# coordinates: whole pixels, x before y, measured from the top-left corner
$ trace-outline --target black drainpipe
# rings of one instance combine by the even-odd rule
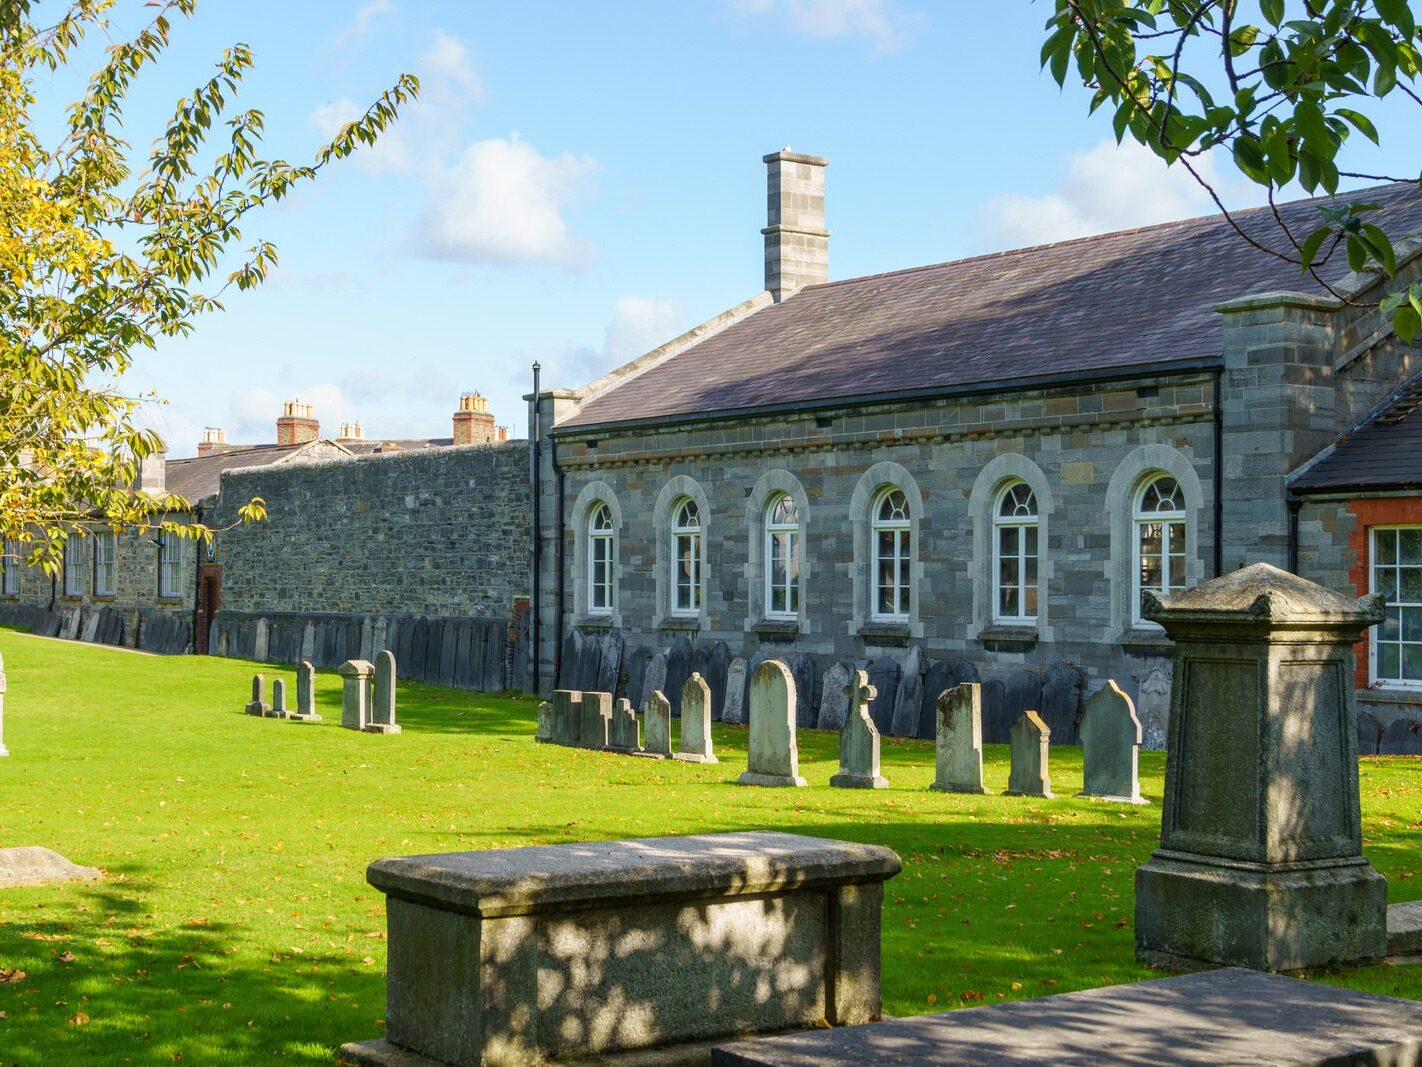
[[[1286,496],[1288,515],[1288,570],[1294,574],[1298,574],[1299,566],[1299,526],[1301,505],[1303,501],[1299,495],[1290,489]]]
[[[532,616],[531,622],[533,687],[535,695],[541,694],[540,675],[541,653],[541,572],[542,550],[541,511],[541,431],[540,363],[534,362],[532,366],[533,379],[532,452]]]
[[[557,441],[550,438],[550,458],[552,469],[556,477],[557,507],[557,522],[555,560],[557,573],[556,580],[555,631],[554,674],[553,683],[555,688],[561,675],[561,655],[563,646],[564,588],[565,563],[564,557],[565,497],[565,473],[557,462]]]
[[[1223,543],[1223,518],[1224,512],[1222,495],[1224,476],[1224,418],[1222,402],[1222,381],[1225,367],[1217,365],[1213,370],[1213,480],[1213,522],[1214,526],[1213,567],[1215,578],[1223,573],[1224,548]]]
[[[203,558],[206,544],[202,539],[194,540],[195,548],[195,577],[194,598],[192,608],[193,630],[193,654],[205,654],[205,650],[199,651],[197,643],[199,612],[199,603],[201,595]],[[194,506],[193,510],[196,523],[201,526],[203,522],[203,514],[201,506]]]

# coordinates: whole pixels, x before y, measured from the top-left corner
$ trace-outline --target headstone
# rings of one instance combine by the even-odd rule
[[[272,697],[270,710],[266,713],[270,717],[284,719],[290,717],[291,713],[286,706],[286,684],[284,678],[275,678],[272,684]]]
[[[575,629],[571,629],[564,636],[559,658],[557,687],[570,690],[576,688],[579,664],[584,642],[583,634]],[[418,621],[415,626],[415,632],[418,633]]]
[[[581,720],[582,692],[577,690],[555,690],[552,695],[552,731],[550,740],[556,743],[566,745],[578,745],[581,735]]]
[[[1080,730],[1083,752],[1084,784],[1081,796],[1138,804],[1148,803],[1140,795],[1138,772],[1138,755],[1142,730],[1131,700],[1111,679],[1086,703]]]
[[[297,721],[308,722],[321,721],[321,716],[315,712],[315,668],[309,660],[302,660],[297,667],[297,705],[290,717]]]
[[[920,739],[934,739],[937,735],[937,703],[940,696],[955,684],[952,678],[952,674],[946,662],[939,660],[929,660],[926,666],[922,688],[916,736]]]
[[[700,673],[693,673],[682,688],[680,729],[677,758],[692,762],[715,763],[711,730],[711,695],[709,686]]]
[[[575,683],[576,687],[581,691],[595,690],[597,686],[601,667],[603,648],[602,638],[596,633],[582,633],[582,640],[579,646],[579,653]]]
[[[253,676],[251,687],[251,700],[243,707],[247,715],[264,716],[269,712],[269,706],[266,701],[265,680],[262,674],[258,673]]]
[[[620,681],[624,651],[624,639],[621,632],[614,630],[604,635],[602,641],[600,666],[595,689],[610,696],[616,693]]]
[[[1054,796],[1051,790],[1049,763],[1050,730],[1033,709],[1027,709],[1010,730],[1010,765],[1009,785],[1006,796],[1033,796],[1050,798]]]
[[[641,749],[639,725],[636,714],[629,700],[620,697],[615,703],[609,728],[609,747],[616,750],[628,752],[637,752]]]
[[[1078,740],[1078,724],[1083,712],[1086,675],[1078,666],[1059,661],[1048,666],[1041,679],[1041,701],[1038,714],[1048,726],[1054,744],[1075,744]]]
[[[4,698],[7,687],[7,683],[3,663],[3,656],[0,656],[0,757],[8,756],[9,752],[4,743],[4,733],[3,729],[4,723]]]
[[[721,721],[726,700],[728,668],[732,658],[727,643],[721,639],[713,644],[710,652],[708,672],[705,677],[712,693],[712,717],[714,721]]]
[[[787,665],[790,669],[796,685],[796,720],[797,728],[814,728],[816,724],[816,711],[814,701],[814,691],[816,679],[815,661],[809,654],[797,653],[790,657]]]
[[[691,673],[701,675],[709,687],[711,683],[710,675],[711,646],[704,643],[694,643],[691,661]]]
[[[671,732],[671,704],[660,690],[655,690],[648,696],[644,713],[645,725],[645,742],[643,751],[648,755],[664,758],[672,757]]]
[[[722,712],[722,722],[738,724],[745,722],[745,708],[744,703],[747,685],[747,661],[740,657],[735,657],[729,663],[726,674],[726,694]]]
[[[920,648],[914,645],[909,651],[901,667],[900,684],[895,695],[890,734],[897,737],[913,737],[917,735],[922,701],[923,671],[923,657]]]
[[[348,660],[337,669],[342,678],[342,727],[363,732],[370,721],[369,691],[375,667],[367,660]]]
[[[888,787],[888,781],[880,774],[880,736],[869,713],[869,704],[877,694],[869,683],[867,672],[856,669],[846,687],[846,720],[840,732],[840,771],[830,779],[830,786],[841,788],[880,789]]]
[[[613,698],[609,692],[583,691],[580,712],[579,745],[584,748],[601,749],[608,747]]]
[[[991,678],[982,683],[982,708],[983,740],[985,744],[1008,744],[1013,719],[1009,717],[1007,705],[1007,687],[1001,679]]]
[[[808,783],[799,775],[795,717],[796,697],[794,678],[787,666],[776,660],[767,660],[757,668],[751,682],[749,713],[748,768],[738,779],[739,784],[747,785],[804,787]]]
[[[1381,736],[1378,749],[1381,754],[1390,755],[1422,755],[1422,724],[1405,716],[1393,720]]]
[[[401,732],[396,713],[396,684],[397,672],[394,654],[388,650],[382,650],[376,658],[374,666],[374,696],[370,719],[365,726],[367,732],[397,734]]]
[[[629,651],[624,650],[624,659],[626,663],[626,680],[622,695],[626,697],[635,709],[641,705],[643,696],[647,669],[653,656],[653,650],[643,647],[638,647]]]
[[[680,716],[682,688],[692,672],[692,664],[693,650],[691,640],[685,633],[677,635],[666,658],[666,672],[663,691],[669,698],[672,717]]]
[[[1353,648],[1384,615],[1381,595],[1354,600],[1261,562],[1164,599],[1147,594],[1145,616],[1163,627],[1174,648],[1176,676],[1184,681],[1172,692],[1160,848],[1136,874],[1136,957],[1152,963],[1190,962],[1283,971],[1320,968],[1380,959],[1386,951],[1387,884],[1362,854]]]
[[[834,663],[824,675],[822,685],[822,697],[816,725],[820,729],[840,731],[845,724],[849,705],[847,688],[850,683],[851,675],[849,670],[843,663]]]
[[[751,682],[760,666],[763,663],[776,658],[776,654],[772,649],[765,647],[759,647],[748,660],[745,691],[742,702],[744,721],[749,723],[749,698]]]
[[[1025,711],[1030,710],[1036,711],[1040,719],[1040,702],[1042,694],[1042,676],[1037,670],[1024,668],[1015,671],[1007,677],[1005,684],[1005,707],[1008,717],[1009,740],[1011,726],[1015,725]]]
[[[638,706],[642,709],[644,714],[649,700],[652,693],[663,691],[667,678],[667,662],[666,657],[661,651],[656,651],[649,662],[644,675],[643,690],[638,699]]]
[[[1142,747],[1148,750],[1161,751],[1166,749],[1172,684],[1170,674],[1164,669],[1156,666],[1140,682],[1137,714],[1142,724]]]
[[[269,657],[269,623],[266,617],[261,617],[256,620],[253,658],[259,661],[267,661]]]
[[[553,707],[551,701],[540,701],[537,708],[537,715],[535,741],[547,743],[553,739]]]
[[[1358,717],[1358,742],[1360,755],[1375,755],[1381,752],[1381,744],[1385,731],[1376,715],[1370,711],[1360,711]]]
[[[968,682],[942,692],[937,702],[936,775],[930,789],[941,792],[984,794],[989,792],[983,784],[982,685]]]
[[[869,664],[867,670],[870,685],[876,690],[877,696],[871,703],[870,711],[872,720],[881,734],[891,732],[894,707],[902,674],[899,664],[891,657],[886,655]]]

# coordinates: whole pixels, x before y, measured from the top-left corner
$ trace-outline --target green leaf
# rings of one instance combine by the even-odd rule
[[[1393,316],[1393,328],[1398,338],[1408,343],[1415,342],[1422,333],[1422,317],[1417,310],[1410,306],[1404,306],[1397,309]]]
[[[1284,0],[1260,0],[1260,7],[1263,17],[1276,29],[1281,25],[1284,15]]]
[[[1304,241],[1301,246],[1301,254],[1302,260],[1301,269],[1305,271],[1313,264],[1323,243],[1333,232],[1331,227],[1325,226],[1315,230]]]
[[[1396,272],[1396,256],[1391,242],[1383,230],[1373,224],[1363,223],[1361,227],[1362,236],[1372,248],[1376,259],[1380,262],[1387,274],[1392,277]]]
[[[1378,132],[1372,121],[1365,115],[1355,110],[1346,108],[1336,108],[1335,113],[1346,120],[1375,144],[1380,144]]]

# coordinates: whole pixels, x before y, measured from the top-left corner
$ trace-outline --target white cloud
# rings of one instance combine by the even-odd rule
[[[394,174],[408,173],[415,169],[405,125],[406,117],[383,130],[373,145],[360,145],[352,157],[356,166],[373,173]],[[308,126],[320,136],[329,141],[347,123],[359,119],[365,111],[349,98],[343,97],[317,106],[308,118]]]
[[[455,165],[439,170],[432,179],[431,202],[419,226],[415,242],[423,253],[433,258],[472,262],[549,262],[581,267],[593,259],[593,249],[570,235],[564,216],[565,208],[584,193],[598,165],[593,158],[571,156],[545,157],[515,135],[507,139],[484,140],[469,146]]]
[[[382,16],[390,14],[396,9],[392,0],[369,0],[358,7],[351,22],[335,34],[332,40],[333,47],[340,49],[351,47],[362,43],[374,25]]]
[[[1070,155],[1055,191],[1037,197],[1009,192],[994,196],[977,214],[976,229],[980,246],[992,250],[1045,243],[1210,214],[1217,210],[1209,195],[1181,165],[1168,167],[1148,149],[1130,140],[1118,145],[1106,139],[1090,150]],[[1221,177],[1207,156],[1194,164],[1211,184],[1232,193],[1230,180]]]
[[[729,0],[733,8],[750,15],[776,17],[798,33],[815,38],[862,38],[869,41],[875,54],[897,51],[907,43],[909,29],[917,19],[900,10],[892,0]]]
[[[475,102],[482,102],[484,95],[484,87],[466,46],[460,39],[442,30],[435,30],[433,43],[419,55],[419,68],[422,79],[443,79],[465,90]]]
[[[624,295],[616,301],[612,318],[606,329],[603,349],[614,363],[621,363],[636,357],[666,342],[676,335],[683,315],[681,302],[675,299],[659,299]]]

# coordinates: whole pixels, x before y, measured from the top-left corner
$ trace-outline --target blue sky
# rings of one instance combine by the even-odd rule
[[[407,70],[422,77],[422,98],[378,148],[333,166],[317,181],[246,228],[278,243],[282,265],[263,290],[231,296],[227,312],[202,319],[195,334],[140,355],[128,386],[158,392],[170,402],[149,414],[176,457],[191,454],[203,426],[224,426],[230,440],[269,441],[282,399],[309,400],[331,436],[342,421],[360,419],[368,436],[444,436],[461,390],[485,392],[498,419],[523,434],[530,362],[543,362],[545,384],[575,386],[760,290],[765,153],[785,146],[826,156],[832,277],[841,278],[953,259],[964,255],[1206,213],[1204,193],[1139,150],[1115,150],[1104,117],[1087,118],[1084,90],[1060,92],[1036,64],[1048,3],[948,0],[699,0],[495,3],[470,0],[209,0],[176,29],[173,50],[148,73],[127,112],[130,138],[145,147],[174,100],[200,81],[224,46],[241,39],[257,56],[239,103],[267,111],[269,155],[303,161],[336,127]],[[116,33],[145,14],[135,0],[120,0]],[[64,81],[40,86],[46,105],[65,99]],[[1252,193],[1226,179],[1232,199],[1249,203]]]

